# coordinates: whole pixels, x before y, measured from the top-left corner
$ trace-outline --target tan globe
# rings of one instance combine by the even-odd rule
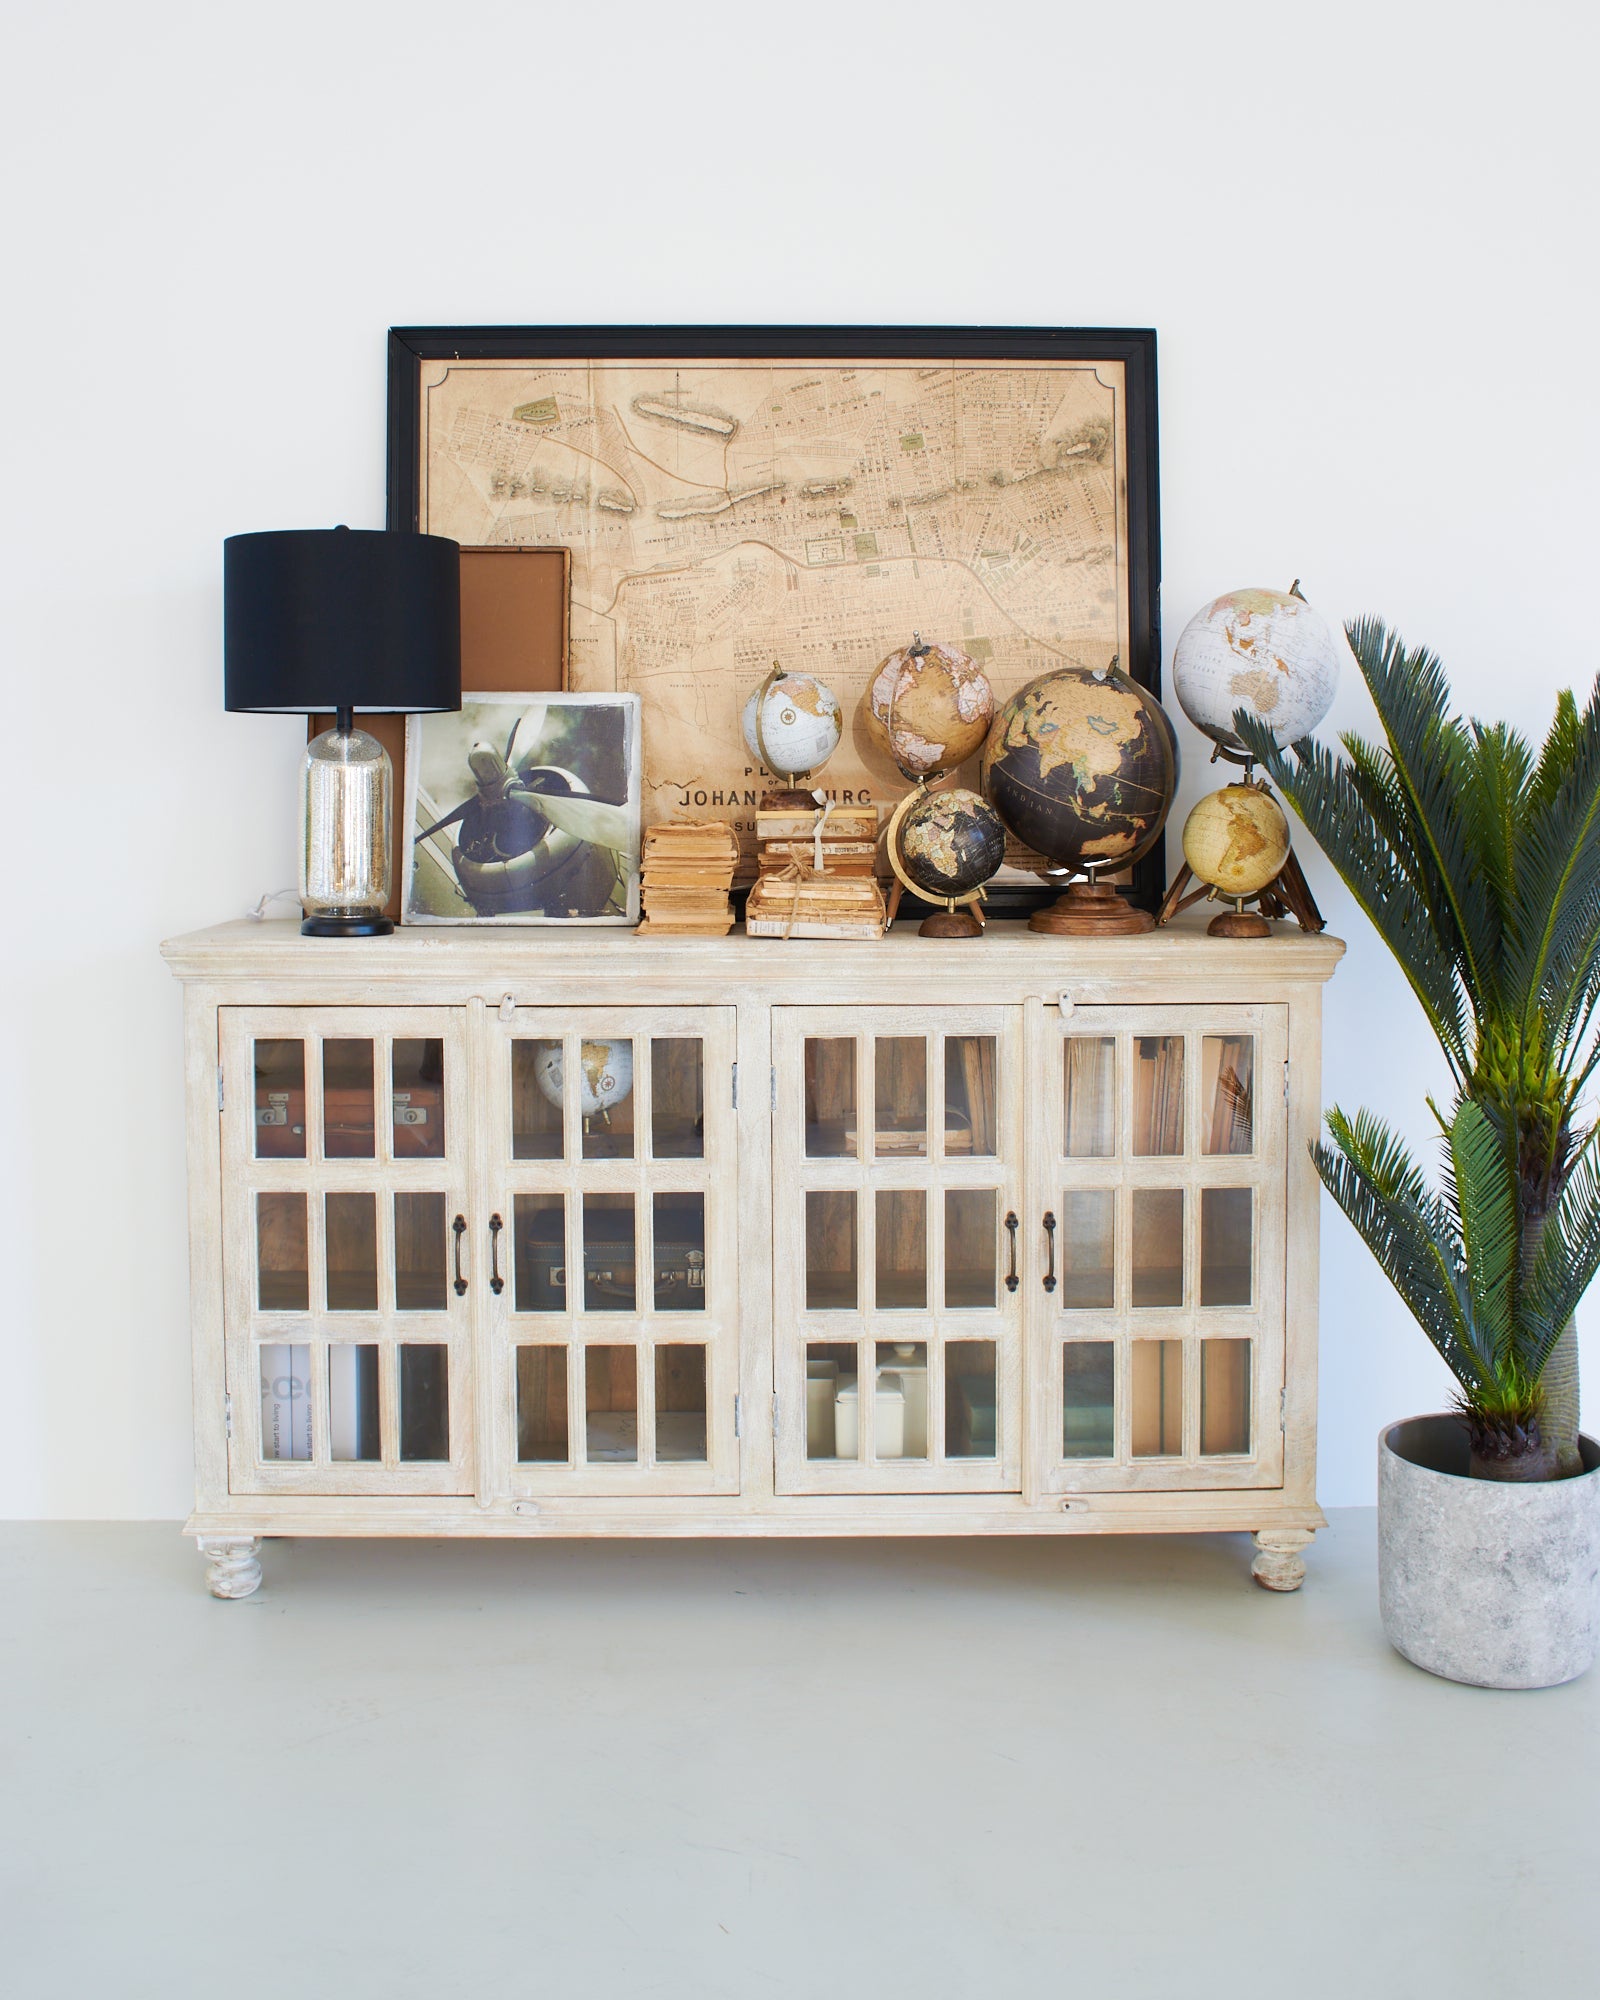
[[[878,667],[868,688],[864,720],[869,738],[907,777],[930,777],[953,770],[983,746],[993,715],[993,694],[987,677],[969,656],[954,646],[918,643],[890,654]]]
[[[1183,855],[1194,875],[1231,898],[1246,898],[1257,894],[1275,879],[1289,856],[1290,830],[1284,813],[1273,796],[1250,785],[1238,784],[1224,787],[1202,799],[1189,814],[1182,833]]]

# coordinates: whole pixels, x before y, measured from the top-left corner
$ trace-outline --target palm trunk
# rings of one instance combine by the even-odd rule
[[[1558,1479],[1581,1474],[1583,1467],[1578,1441],[1580,1420],[1579,1389],[1579,1358],[1575,1321],[1569,1321],[1552,1351],[1539,1381],[1543,1395],[1539,1428],[1543,1442],[1554,1451]]]

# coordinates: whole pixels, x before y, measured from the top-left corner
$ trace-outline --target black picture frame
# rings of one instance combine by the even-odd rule
[[[929,359],[1119,361],[1125,384],[1129,674],[1159,699],[1161,690],[1159,481],[1155,330],[963,326],[639,326],[471,326],[392,327],[388,335],[387,527],[415,531],[420,525],[420,382],[423,363],[445,359],[534,359],[578,355],[620,359],[662,357],[902,360]],[[1132,871],[1132,900],[1153,911],[1159,908],[1166,886],[1165,842],[1161,838]],[[1057,891],[994,887],[987,902],[993,915],[1021,914],[1055,898]]]

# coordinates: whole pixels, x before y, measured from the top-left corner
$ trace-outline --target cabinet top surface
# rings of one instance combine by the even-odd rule
[[[1339,938],[1287,930],[1265,941],[1208,938],[1203,914],[1132,939],[1077,939],[1033,934],[1022,921],[995,921],[980,940],[922,939],[910,922],[895,926],[882,940],[753,939],[737,931],[721,938],[650,937],[620,928],[404,926],[383,939],[304,938],[295,919],[235,920],[166,940],[160,949],[177,978],[208,980],[261,980],[324,988],[374,990],[428,980],[487,991],[572,978],[626,983],[627,997],[648,1003],[657,986],[715,980],[758,997],[837,980],[846,989],[868,979],[937,1001],[970,1001],[1002,988],[1033,992],[1074,980],[1173,987],[1173,998],[1205,999],[1212,991],[1326,982],[1346,948]]]

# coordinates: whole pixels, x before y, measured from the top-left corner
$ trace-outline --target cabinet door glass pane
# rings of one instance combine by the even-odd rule
[[[925,1342],[879,1342],[876,1346],[877,1376],[874,1409],[874,1453],[878,1460],[927,1458],[928,1350]]]
[[[570,1459],[569,1433],[567,1348],[563,1345],[547,1346],[523,1345],[517,1349],[518,1436],[517,1458],[520,1463],[565,1463]]]
[[[1066,1343],[1063,1353],[1063,1456],[1067,1459],[1108,1459],[1115,1455],[1115,1343],[1106,1340]]]
[[[1067,1310],[1110,1309],[1114,1303],[1115,1267],[1115,1196],[1112,1190],[1073,1190],[1064,1192],[1059,1253],[1061,1265],[1061,1305]]]
[[[517,1039],[511,1044],[512,1147],[514,1159],[558,1160],[564,1157],[562,1045],[559,1040]]]
[[[590,1463],[636,1463],[638,1458],[638,1416],[637,1349],[630,1345],[589,1346],[585,1355],[586,1454]]]
[[[1177,1340],[1135,1340],[1130,1347],[1132,1418],[1132,1456],[1138,1458],[1179,1455],[1182,1449],[1183,1411],[1182,1343]]]
[[[945,1428],[944,1456],[953,1459],[991,1459],[996,1457],[997,1349],[995,1341],[950,1341],[944,1347]]]
[[[376,1152],[374,1046],[370,1039],[328,1039],[322,1045],[323,1073],[323,1151],[326,1158],[373,1158]]]
[[[853,1038],[806,1038],[804,1058],[805,1151],[808,1157],[855,1157],[857,1153],[856,1044]]]
[[[392,1052],[393,1151],[395,1160],[444,1158],[446,1139],[444,1123],[444,1045],[440,1038],[396,1039]]]
[[[878,1190],[875,1205],[876,1263],[875,1301],[879,1309],[925,1310],[927,1302],[927,1207],[925,1190]]]
[[[263,1344],[259,1349],[262,1458],[272,1461],[308,1461],[312,1456],[311,1348],[302,1344]]]
[[[256,1199],[257,1249],[257,1298],[261,1312],[309,1310],[309,1269],[307,1203],[304,1194],[288,1192],[261,1192]]]
[[[305,1090],[305,1049],[302,1041],[257,1039],[254,1043],[254,1108],[256,1157],[264,1159],[306,1158]]]
[[[565,1196],[560,1193],[515,1194],[513,1208],[513,1262],[514,1304],[516,1312],[565,1312],[568,1306],[567,1261],[565,1234]]]
[[[997,1304],[998,1192],[991,1189],[947,1189],[945,1193],[944,1303],[947,1310],[990,1309]]]
[[[1201,1091],[1203,1151],[1209,1154],[1250,1154],[1253,1144],[1254,1037],[1246,1035],[1232,1036],[1208,1036],[1203,1039]]]
[[[652,1124],[652,1154],[656,1159],[704,1157],[703,1049],[700,1040],[689,1038],[656,1038],[651,1040]]]
[[[945,1038],[945,1127],[944,1148],[946,1156],[994,1157],[997,1151],[996,1098],[996,1039],[992,1036],[952,1036]]]
[[[1201,1191],[1200,1305],[1204,1306],[1249,1306],[1252,1295],[1252,1220],[1253,1194],[1250,1188],[1206,1188]]]
[[[706,1309],[705,1193],[656,1193],[653,1197],[653,1278],[655,1307],[659,1311],[689,1311]]]
[[[882,1037],[875,1040],[875,1151],[878,1157],[923,1157],[927,1151],[927,1046],[924,1038]]]
[[[591,1312],[633,1312],[637,1305],[634,1196],[630,1194],[585,1194],[583,1200],[584,1258],[584,1310]]]
[[[448,1305],[446,1199],[444,1193],[436,1192],[397,1192],[394,1199],[395,1299],[399,1311],[443,1311]]]
[[[849,1190],[808,1190],[806,1194],[806,1304],[808,1310],[855,1309],[857,1302],[857,1240],[855,1192]]]
[[[631,1040],[583,1040],[579,1046],[580,1068],[576,1083],[582,1128],[582,1154],[585,1159],[630,1159],[634,1157],[634,1046]]]
[[[329,1419],[329,1453],[334,1462],[374,1462],[381,1458],[381,1433],[379,1409],[379,1348],[372,1343],[340,1343],[330,1346],[328,1357]]]
[[[377,1223],[375,1194],[368,1192],[336,1192],[325,1196],[326,1264],[326,1303],[329,1311],[376,1311],[378,1302]]]
[[[399,1347],[399,1455],[402,1461],[441,1461],[449,1459],[448,1349],[444,1343],[409,1343]]]
[[[1064,1042],[1064,1151],[1067,1157],[1113,1157],[1116,1152],[1116,1044],[1113,1037],[1070,1036]]]
[[[1132,1232],[1132,1269],[1131,1302],[1134,1308],[1149,1309],[1183,1305],[1183,1266],[1184,1194],[1182,1189],[1136,1189],[1131,1198]]]
[[[1250,1448],[1251,1342],[1247,1339],[1204,1339],[1201,1344],[1201,1455],[1246,1455]]]
[[[854,1343],[809,1343],[806,1350],[806,1447],[809,1460],[859,1457],[859,1432],[855,1420],[855,1395],[857,1379],[858,1355]],[[840,1394],[848,1389],[849,1403],[846,1418],[846,1449],[841,1446],[839,1422]]]
[[[1133,1153],[1137,1156],[1173,1156],[1184,1152],[1184,1045],[1182,1037],[1135,1036],[1134,1040],[1133,1089]]]
[[[660,1344],[655,1351],[656,1458],[658,1463],[705,1463],[707,1455],[707,1382],[706,1347],[686,1344]]]

